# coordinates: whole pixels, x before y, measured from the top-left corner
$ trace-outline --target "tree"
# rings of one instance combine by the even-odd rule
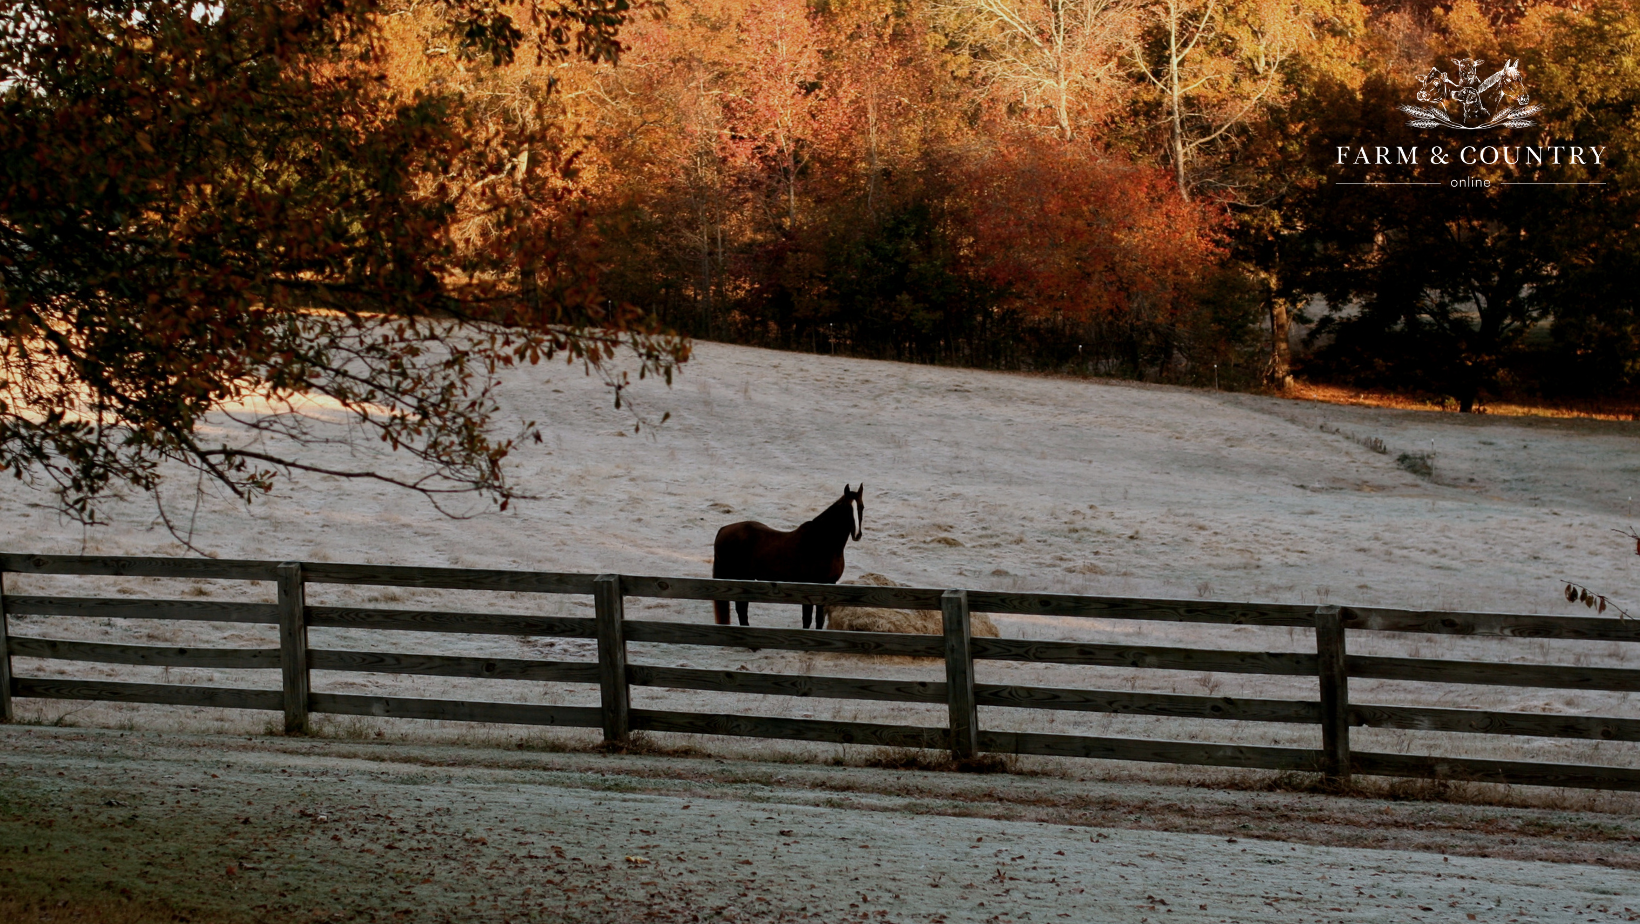
[[[1202,179],[1191,165],[1213,150],[1227,146],[1264,104],[1273,103],[1282,86],[1283,66],[1310,34],[1314,12],[1301,3],[1272,0],[1238,3],[1215,0],[1152,0],[1147,9],[1149,23],[1132,47],[1135,65],[1142,80],[1150,83],[1165,126],[1166,147],[1179,193],[1187,199]]]
[[[1588,397],[1631,388],[1640,380],[1640,296],[1632,282],[1640,274],[1640,164],[1640,4],[1631,1],[1603,5],[1577,17],[1548,7],[1522,25],[1523,29],[1544,30],[1546,50],[1535,73],[1539,100],[1546,101],[1545,119],[1554,126],[1556,136],[1574,144],[1604,146],[1606,165],[1597,178],[1603,185],[1596,187],[1556,187],[1535,220],[1555,231],[1545,244],[1551,247],[1556,273],[1542,281],[1541,299],[1552,316],[1555,353],[1545,387]]]
[[[1367,81],[1358,92],[1338,94],[1310,169],[1322,180],[1310,184],[1302,206],[1311,221],[1303,261],[1308,290],[1326,295],[1331,313],[1316,330],[1317,367],[1336,377],[1379,386],[1420,388],[1453,398],[1461,411],[1473,411],[1484,396],[1553,386],[1597,393],[1630,383],[1634,364],[1636,300],[1628,280],[1640,262],[1632,232],[1640,216],[1640,176],[1630,159],[1640,96],[1640,62],[1633,50],[1640,35],[1640,8],[1628,1],[1577,17],[1549,8],[1527,15],[1499,40],[1475,4],[1455,3],[1436,46],[1451,56],[1468,52],[1501,62],[1500,49],[1477,44],[1485,39],[1513,49],[1542,109],[1535,126],[1492,135],[1485,143],[1509,151],[1495,163],[1354,168],[1336,163],[1336,148],[1354,145],[1428,146],[1430,136],[1409,128],[1394,106],[1406,100],[1407,89],[1387,74]],[[1534,162],[1518,152],[1572,145],[1603,150],[1602,164]],[[1413,186],[1339,186],[1336,180],[1426,181],[1446,186],[1457,177],[1490,183],[1432,196]],[[1532,336],[1547,322],[1560,355],[1545,354],[1543,339]]]
[[[785,232],[791,235],[799,225],[798,202],[799,178],[816,152],[818,137],[833,129],[829,119],[837,110],[826,103],[839,92],[835,80],[822,79],[823,34],[817,18],[801,0],[768,0],[749,9],[741,21],[742,43],[733,112],[733,132],[744,160],[764,164],[774,176],[785,213]]]
[[[1308,192],[1324,181],[1325,164],[1314,155],[1331,140],[1326,132],[1335,129],[1328,114],[1356,99],[1366,71],[1375,62],[1406,73],[1417,71],[1423,57],[1404,62],[1405,46],[1421,47],[1424,34],[1403,15],[1382,19],[1369,28],[1364,7],[1353,0],[1312,0],[1303,7],[1310,26],[1284,61],[1282,104],[1259,107],[1243,128],[1232,158],[1217,167],[1219,193],[1227,197],[1235,220],[1232,254],[1245,264],[1262,302],[1270,338],[1261,376],[1266,384],[1282,390],[1292,383],[1291,326],[1313,294],[1304,289],[1304,263],[1313,246],[1310,235],[1314,219]]]
[[[1078,126],[1109,103],[1122,52],[1135,33],[1136,12],[1129,0],[951,0],[943,8],[965,52],[973,57],[975,70],[986,84],[1017,93],[1026,108],[1046,107],[1051,113],[1057,133],[1067,143],[1078,135]]]
[[[621,240],[620,250],[609,254],[604,280],[606,292],[652,307],[670,326],[710,338],[721,334],[730,249],[734,241],[730,225],[739,209],[740,191],[727,156],[731,141],[724,101],[732,91],[726,80],[735,45],[731,5],[719,0],[673,0],[667,18],[635,24],[622,34],[629,46],[618,63],[586,64],[569,70],[561,98],[569,101],[571,116],[594,131],[583,175],[594,213],[607,238]]]
[[[602,369],[619,345],[637,350],[641,374],[669,372],[688,350],[641,314],[599,298],[591,248],[573,199],[574,158],[537,98],[522,118],[490,111],[438,81],[409,93],[386,79],[382,23],[388,8],[376,0],[284,0],[203,6],[188,0],[11,0],[0,11],[0,468],[52,486],[64,511],[90,522],[100,497],[124,484],[153,492],[167,462],[192,467],[248,501],[293,470],[322,470],[302,460],[301,448],[322,436],[302,410],[317,399],[340,408],[356,428],[418,459],[422,474],[404,481],[361,467],[330,474],[397,483],[433,498],[475,492],[504,506],[516,495],[500,465],[519,437],[495,436],[497,375],[505,366],[562,356]],[[452,0],[440,7],[444,38],[463,68],[501,67],[532,47],[539,61],[618,55],[617,30],[633,12],[628,0],[574,0],[551,7],[523,5],[521,21],[481,0]],[[229,423],[226,434],[206,428],[208,414]]]
[[[1142,377],[1148,372],[1165,377],[1181,356],[1189,353],[1186,331],[1194,324],[1204,275],[1221,252],[1220,215],[1211,204],[1185,201],[1175,194],[1166,172],[1095,155],[1078,147],[1020,140],[1002,144],[988,157],[966,165],[966,220],[975,271],[1034,323],[1064,331],[1080,331],[1090,339],[1087,360],[1107,362],[1103,369]]]

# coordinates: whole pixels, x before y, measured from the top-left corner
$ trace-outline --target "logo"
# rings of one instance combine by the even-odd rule
[[[1502,68],[1482,80],[1477,73],[1484,60],[1469,58],[1450,59],[1457,67],[1458,80],[1454,80],[1446,73],[1432,66],[1427,74],[1419,79],[1421,87],[1416,96],[1419,105],[1400,105],[1397,109],[1413,117],[1407,125],[1417,128],[1447,128],[1469,130],[1482,130],[1494,128],[1526,128],[1536,125],[1529,117],[1541,111],[1541,107],[1532,104],[1517,59],[1506,62]]]

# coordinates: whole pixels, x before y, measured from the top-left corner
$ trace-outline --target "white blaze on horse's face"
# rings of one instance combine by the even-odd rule
[[[860,541],[863,531],[863,482],[858,489],[850,489],[845,483],[844,499],[850,502],[851,519],[854,527],[851,536],[854,541]]]

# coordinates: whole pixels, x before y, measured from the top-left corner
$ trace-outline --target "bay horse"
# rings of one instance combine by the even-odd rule
[[[843,495],[813,519],[790,531],[780,531],[753,520],[726,525],[718,531],[714,543],[713,578],[836,584],[844,570],[844,550],[850,538],[859,542],[863,528],[863,483],[856,489],[844,488]],[[809,629],[812,611],[815,629],[825,628],[825,606],[802,605],[802,626]],[[714,601],[716,624],[729,625],[729,601]],[[740,626],[748,626],[748,602],[735,602]]]

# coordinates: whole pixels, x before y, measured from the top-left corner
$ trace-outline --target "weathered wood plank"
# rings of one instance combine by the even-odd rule
[[[627,642],[639,642],[872,655],[887,655],[944,658],[943,640],[938,636],[850,631],[751,628],[668,622],[629,620],[626,624]]]
[[[680,599],[741,601],[786,605],[858,606],[907,609],[939,610],[942,591],[917,588],[775,582],[734,580],[622,575],[628,596]]]
[[[625,744],[630,737],[630,692],[627,679],[627,654],[624,630],[624,601],[621,576],[606,573],[595,579],[596,626],[598,635],[598,663],[603,727],[605,742],[613,744]]]
[[[4,587],[4,572],[0,570],[0,724],[7,724],[14,721],[14,714],[12,706],[12,670],[7,613],[10,603]]]
[[[0,554],[0,570],[33,574],[78,575],[272,581],[276,579],[275,570],[277,563],[265,561],[192,558]]]
[[[631,685],[705,691],[822,698],[903,702],[942,703],[946,702],[945,683],[932,681],[772,674],[744,671],[660,667],[647,665],[628,665],[627,672]]]
[[[484,569],[471,569],[306,562],[304,568],[308,583],[364,585],[534,593],[589,594],[593,593],[593,575],[585,574]]]
[[[418,699],[350,694],[313,693],[310,700],[311,711],[330,714],[522,725],[534,725],[597,728],[601,723],[601,711],[596,707]]]
[[[1315,676],[1317,669],[1317,656],[1305,653],[1236,651],[1147,646],[1109,645],[1027,639],[976,637],[972,641],[973,657],[979,659],[1179,670],[1305,676]]]
[[[1153,599],[969,590],[970,612],[1294,627],[1312,626],[1310,608],[1299,605]],[[1345,627],[1366,630],[1640,642],[1640,621],[1614,618],[1421,611],[1346,605],[1341,611]],[[773,603],[875,606],[938,610],[941,589],[735,581],[626,575],[629,595],[667,598],[744,600]],[[594,575],[585,574],[306,562],[310,582],[530,592],[590,594]],[[0,570],[28,573],[275,581],[276,561],[140,557],[37,555],[0,553]]]
[[[1312,627],[1314,609],[1304,605],[1133,598],[968,590],[970,612],[1282,627]],[[1609,618],[1409,611],[1367,607],[1341,607],[1344,627],[1371,630],[1622,641],[1640,641],[1640,621]],[[940,591],[930,588],[878,587],[714,580],[627,575],[629,596],[738,600],[765,603],[848,605],[937,610]]]
[[[949,731],[943,728],[905,726],[809,719],[795,719],[715,713],[710,714],[641,709],[633,709],[631,713],[633,730],[844,743],[880,746],[943,749],[949,745]]]
[[[987,731],[980,734],[981,750],[998,753],[1080,757],[1085,758],[1312,772],[1320,770],[1322,756],[1320,750],[1173,741],[1169,740],[1095,737],[1036,733]]]
[[[1349,710],[1352,724],[1383,728],[1526,736],[1625,741],[1640,741],[1640,719],[1600,716],[1543,714],[1386,705],[1352,704]]]
[[[1347,781],[1350,774],[1348,675],[1346,667],[1346,637],[1338,606],[1319,606],[1315,612],[1315,625],[1322,732],[1323,772],[1326,776]]]
[[[1313,608],[1300,605],[1241,603],[1222,601],[1198,601],[969,590],[970,612],[1071,617],[1283,627],[1308,627],[1313,625]]]
[[[1446,683],[1635,692],[1640,692],[1640,670],[1590,667],[1368,656],[1347,656],[1346,661],[1350,677]]]
[[[306,622],[305,592],[301,563],[288,561],[277,568],[277,578],[282,684],[285,700],[285,734],[304,735],[309,731],[309,697],[311,686],[308,659],[308,628]]]
[[[970,760],[977,754],[979,725],[975,692],[973,657],[971,651],[971,624],[965,591],[954,589],[946,591],[942,597],[942,617],[947,686],[950,738],[950,746],[954,760]]]
[[[1384,608],[1348,606],[1342,608],[1343,625],[1350,629],[1441,634],[1631,642],[1640,641],[1640,620],[1590,616],[1555,616],[1437,611],[1412,611]]]
[[[1110,691],[986,684],[976,684],[976,698],[979,705],[1173,717],[1306,724],[1319,724],[1320,704],[1313,702]]]
[[[596,638],[595,620],[589,617],[559,617],[421,610],[384,609],[324,606],[308,606],[308,626],[316,628],[346,628],[540,637]]]
[[[1608,766],[1563,764],[1362,752],[1353,753],[1354,771],[1359,774],[1522,785],[1633,791],[1640,791],[1640,769]]]
[[[197,600],[149,599],[85,597],[59,597],[22,595],[8,598],[8,605],[14,615],[207,621],[249,624],[278,624],[277,603],[243,603]]]
[[[383,673],[546,682],[599,683],[598,666],[593,662],[573,662],[352,651],[344,650],[310,649],[309,664],[312,670]]]
[[[1192,622],[1305,628],[1311,625],[1311,607],[1295,605],[1098,597],[1060,594],[1035,594],[968,590],[970,612]],[[939,610],[943,589],[813,584],[643,576],[623,576],[630,596],[709,600],[715,599],[764,603],[863,606],[906,609]]]
[[[18,677],[12,681],[16,697],[150,703],[157,704],[280,711],[283,707],[282,691],[203,687],[175,684],[159,684]]]
[[[221,669],[279,669],[281,661],[279,649],[232,648],[222,649],[126,645],[13,636],[10,640],[12,653],[20,657],[118,664]]]

